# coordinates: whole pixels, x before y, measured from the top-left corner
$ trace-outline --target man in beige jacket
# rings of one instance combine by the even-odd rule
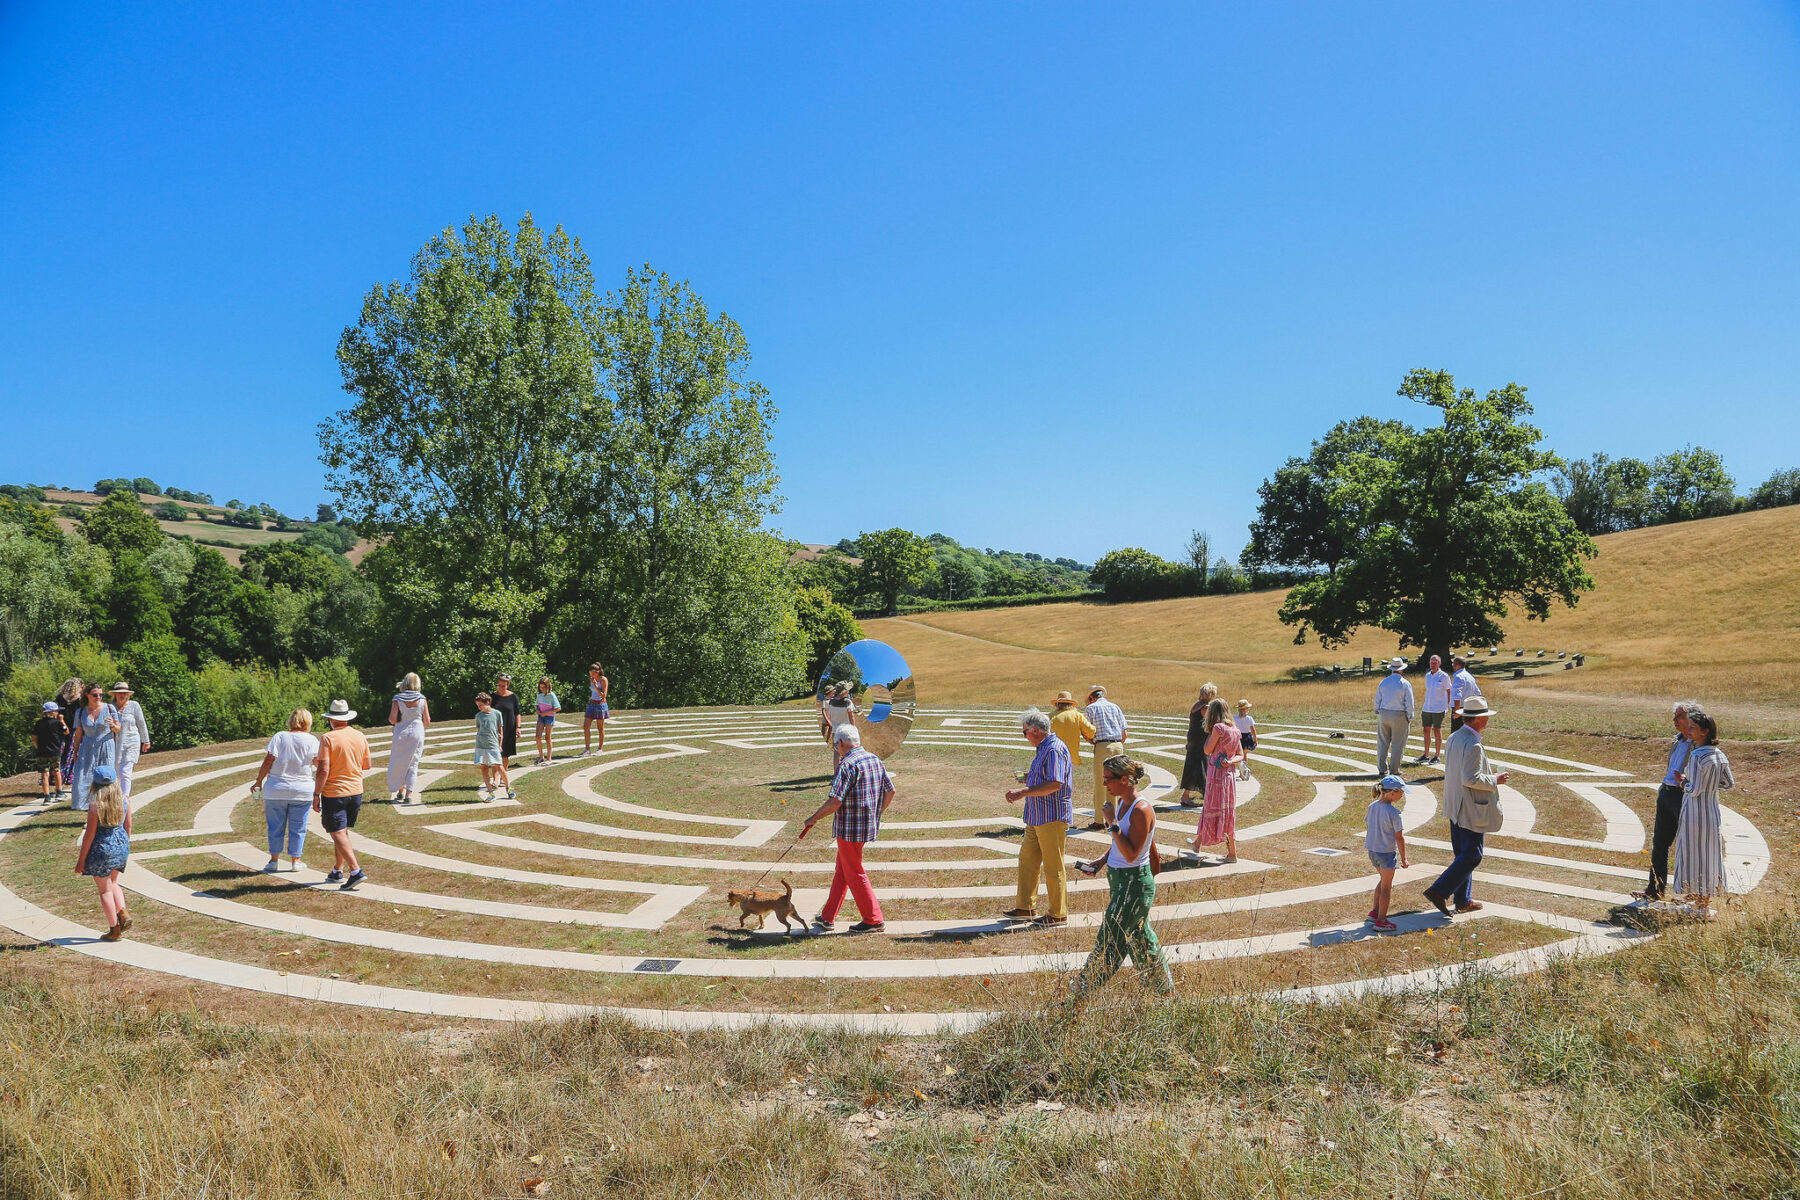
[[[1424,893],[1425,898],[1447,917],[1452,913],[1446,901],[1454,901],[1454,912],[1465,913],[1484,907],[1472,898],[1471,875],[1483,858],[1484,834],[1497,831],[1503,822],[1497,789],[1510,778],[1507,772],[1494,773],[1484,750],[1483,732],[1494,713],[1483,696],[1476,694],[1468,696],[1455,712],[1464,722],[1445,742],[1443,801],[1445,814],[1451,824],[1452,863]]]

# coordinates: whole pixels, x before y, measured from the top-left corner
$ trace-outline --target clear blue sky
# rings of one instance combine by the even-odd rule
[[[1235,555],[1263,477],[1338,419],[1366,412],[1411,417],[1393,390],[1408,367],[1446,367],[1472,387],[1526,383],[1552,447],[1648,456],[1694,441],[1720,450],[1745,490],[1800,455],[1800,8],[1777,3],[1400,5],[728,4],[412,5],[72,4],[3,0],[0,14],[0,404],[6,417],[5,479],[78,484],[132,474],[307,514],[324,495],[313,428],[345,403],[332,349],[370,285],[403,276],[420,242],[473,213],[534,214],[581,237],[606,287],[644,261],[682,277],[742,324],[775,401],[787,535],[819,541],[895,524],[986,545],[1091,559],[1127,543],[1175,556],[1193,526]]]

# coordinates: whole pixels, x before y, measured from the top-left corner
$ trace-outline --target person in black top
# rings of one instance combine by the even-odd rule
[[[62,788],[62,754],[69,735],[56,701],[46,701],[33,727],[32,736],[43,801],[48,804],[54,796],[60,796]]]
[[[505,765],[510,768],[515,755],[520,705],[518,694],[512,690],[510,675],[503,673],[498,676],[490,707],[501,715],[501,754]]]

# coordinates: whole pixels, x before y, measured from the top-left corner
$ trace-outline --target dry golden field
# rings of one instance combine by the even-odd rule
[[[1659,729],[1669,700],[1691,694],[1708,701],[1736,735],[1785,737],[1800,709],[1800,506],[1640,530],[1598,538],[1599,555],[1590,566],[1597,585],[1574,609],[1558,609],[1547,622],[1512,621],[1499,657],[1477,656],[1489,697],[1537,720],[1570,727],[1642,732]],[[889,641],[905,653],[922,683],[922,704],[1045,702],[1062,687],[1077,691],[1101,682],[1129,708],[1166,713],[1185,711],[1202,681],[1215,680],[1229,697],[1250,696],[1262,710],[1272,701],[1285,711],[1360,708],[1369,688],[1364,679],[1292,682],[1294,670],[1386,657],[1396,652],[1396,638],[1382,630],[1366,631],[1343,649],[1293,644],[1293,630],[1277,620],[1282,592],[1114,605],[1091,603],[938,614],[866,622],[867,635]],[[1557,651],[1586,653],[1586,666],[1563,671]],[[1513,682],[1510,668],[1527,663],[1527,680]]]

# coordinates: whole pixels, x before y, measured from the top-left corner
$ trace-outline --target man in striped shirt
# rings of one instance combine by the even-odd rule
[[[1067,924],[1065,838],[1072,819],[1072,765],[1066,745],[1051,733],[1051,719],[1034,707],[1022,717],[1022,734],[1037,752],[1021,787],[1006,792],[1008,803],[1024,800],[1025,833],[1019,856],[1015,907],[1002,915],[1015,920],[1033,920],[1045,928]],[[1035,918],[1035,901],[1040,865],[1048,896],[1047,915]]]
[[[805,822],[799,837],[804,838],[816,822],[828,814],[833,815],[833,832],[837,842],[836,867],[827,900],[813,927],[820,932],[831,932],[847,891],[854,899],[862,920],[850,928],[850,933],[884,932],[884,918],[863,862],[863,845],[878,838],[881,817],[894,797],[893,782],[878,756],[862,748],[860,733],[853,724],[843,724],[834,731],[834,746],[841,759],[827,801]]]
[[[1089,692],[1086,714],[1095,731],[1090,740],[1095,748],[1093,818],[1088,827],[1092,830],[1105,828],[1110,821],[1111,797],[1105,786],[1103,763],[1107,758],[1124,753],[1127,736],[1127,724],[1125,715],[1119,706],[1107,699],[1105,686],[1095,685]]]

